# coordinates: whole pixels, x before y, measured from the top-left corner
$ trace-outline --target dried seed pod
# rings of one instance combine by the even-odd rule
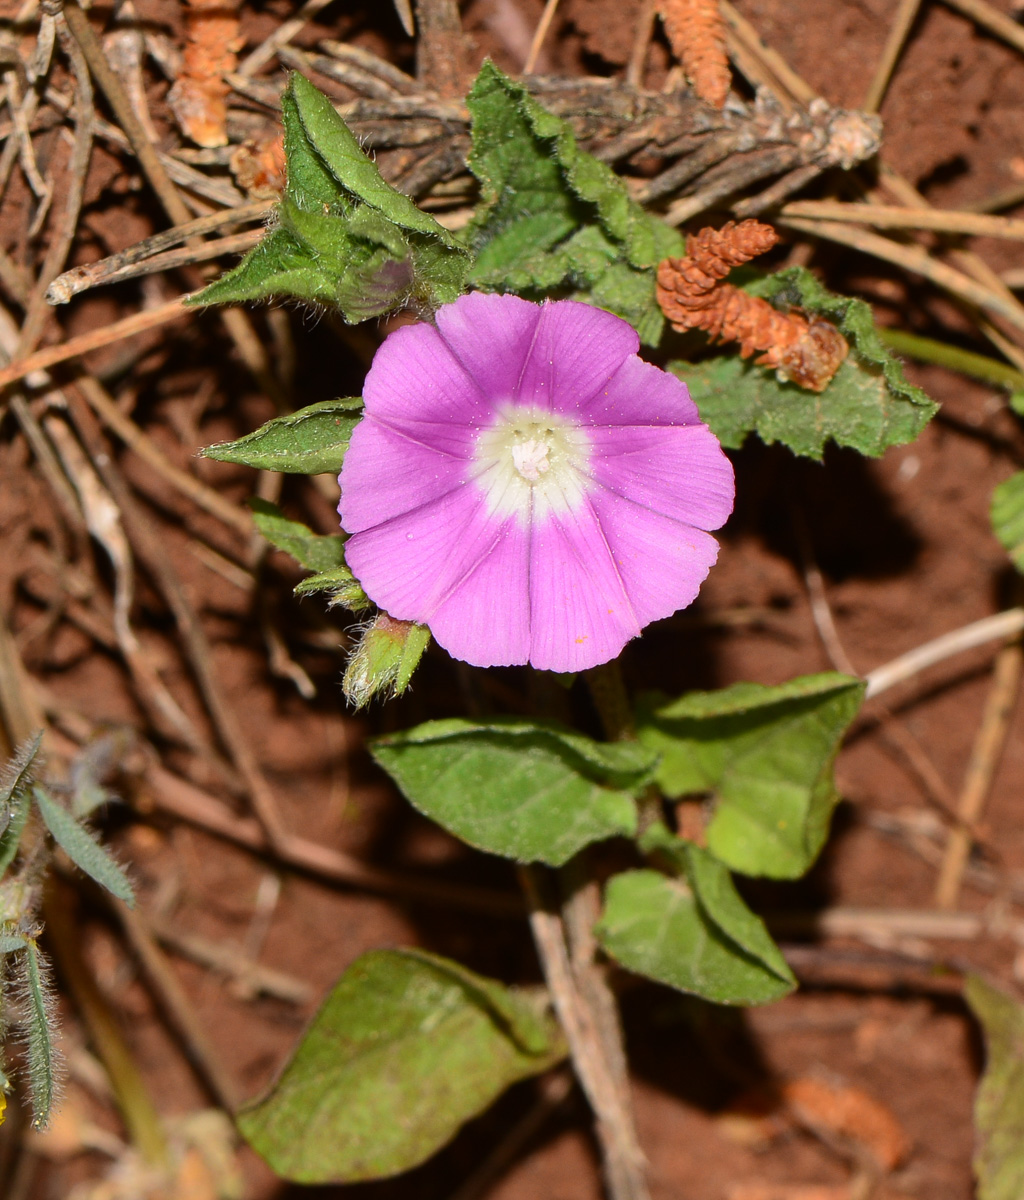
[[[680,61],[697,95],[708,104],[720,110],[724,105],[731,85],[731,74],[726,51],[726,29],[717,0],[661,0],[660,9],[666,32],[673,52]]]
[[[242,44],[237,13],[239,0],[188,0],[186,19],[186,40],[181,73],[168,94],[168,101],[183,133],[201,147],[215,147],[228,144],[226,121],[227,116],[226,99],[229,89],[224,77],[235,70],[238,50]]]
[[[688,257],[663,260],[657,271],[657,296],[659,305],[675,330],[702,329],[715,341],[739,341],[742,358],[761,350],[757,364],[775,368],[780,378],[816,392],[823,391],[847,355],[849,347],[842,335],[828,322],[796,312],[782,313],[764,300],[723,282],[730,270],[773,247],[778,237],[773,228],[750,219],[737,225],[730,223],[718,231],[707,228],[687,240]]]

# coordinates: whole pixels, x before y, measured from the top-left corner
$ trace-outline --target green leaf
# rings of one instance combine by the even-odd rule
[[[329,605],[338,605],[355,613],[372,607],[372,603],[365,594],[352,573],[346,566],[342,565],[309,577],[301,581],[293,590],[295,594],[300,596],[318,593],[328,593]]]
[[[538,1016],[528,1002],[502,986],[441,957],[417,951],[374,951],[362,956],[346,971],[307,1030],[295,1054],[268,1095],[238,1114],[240,1131],[281,1177],[303,1183],[352,1182],[389,1177],[417,1166],[446,1144],[466,1121],[488,1107],[510,1084],[548,1069],[566,1053],[555,1027]]]
[[[327,473],[338,475],[354,429],[362,415],[362,399],[357,397],[323,401],[271,420],[256,430],[232,442],[214,444],[201,451],[202,456],[221,461],[251,466],[257,469],[308,475]]]
[[[430,631],[426,626],[411,622],[397,620],[381,610],[365,631],[359,643],[349,658],[342,684],[344,695],[357,709],[363,707],[378,695],[386,699],[401,695],[406,689],[430,641]]]
[[[689,693],[671,702],[657,695],[641,698],[637,719],[640,742],[662,756],[655,778],[669,797],[710,792],[716,799],[716,811],[707,831],[708,849],[731,868],[747,874],[781,878],[796,878],[808,870],[826,840],[831,813],[838,799],[831,770],[844,733],[859,709],[865,686],[862,680],[832,672],[800,677],[774,688],[746,682],[718,691]]]
[[[268,236],[233,269],[188,301],[200,305],[289,296],[314,304],[334,306],[348,322],[363,321],[390,311],[412,297],[432,306],[452,300],[464,290],[468,259],[463,245],[408,197],[387,184],[328,99],[304,78],[295,73],[281,100],[288,185]]]
[[[36,761],[42,741],[43,731],[41,730],[32,737],[23,742],[9,761],[5,764],[0,782],[0,836],[4,833],[24,799],[35,773]]]
[[[50,965],[33,939],[28,939],[25,950],[17,955],[16,989],[21,1001],[22,1013],[19,1022],[24,1031],[29,1089],[33,1113],[32,1126],[37,1130],[45,1128],[49,1121],[57,1096],[61,1065],[53,1034],[59,1025]]]
[[[289,554],[307,569],[317,572],[335,570],[344,565],[344,534],[318,535],[303,523],[287,519],[276,505],[254,496],[248,502],[253,514],[254,522],[262,536],[275,547]]]
[[[574,294],[624,317],[641,330],[645,342],[656,343],[664,322],[655,300],[654,268],[661,257],[683,252],[682,236],[632,201],[624,184],[607,165],[580,149],[569,123],[545,110],[520,84],[513,82],[489,61],[484,63],[466,102],[472,117],[473,150],[467,162],[481,184],[481,202],[466,235],[476,255],[471,279],[482,289],[547,292],[564,284],[576,289]]]
[[[793,306],[833,321],[851,344],[850,354],[823,393],[816,394],[789,383],[779,383],[774,373],[732,353],[696,364],[673,362],[668,365],[687,385],[705,420],[726,447],[738,447],[753,430],[767,443],[782,442],[797,454],[820,460],[828,439],[875,457],[891,446],[913,441],[938,409],[922,390],[908,383],[901,365],[878,337],[870,307],[863,301],[830,293],[805,268],[795,267],[764,277],[746,288],[784,310]]]
[[[595,931],[603,948],[630,971],[718,1003],[748,1005],[772,1002],[793,990],[794,979],[758,919],[744,906],[722,865],[705,855],[706,862],[694,871],[701,884],[669,878],[655,870],[628,871],[614,876],[607,885],[604,913]],[[762,946],[767,941],[773,966],[729,935],[732,930]],[[731,929],[727,930],[717,918],[721,916]],[[752,932],[759,926],[763,938]],[[709,897],[714,907],[704,904]]]
[[[537,723],[515,718],[495,718],[484,724],[461,719],[435,720],[374,742],[370,751],[414,806],[470,845],[508,858],[561,865],[586,844],[618,835],[633,835],[637,821],[634,797],[650,780],[656,756],[635,743],[602,744],[551,723]]]
[[[1024,572],[1024,472],[1017,472],[995,489],[991,507],[991,522],[995,535],[1007,551],[1014,565],[1019,571]]]
[[[0,839],[0,879],[4,876],[17,856],[21,840],[31,809],[31,802],[27,792],[15,792],[10,808],[9,822]]]
[[[49,797],[43,788],[33,787],[33,798],[47,828],[57,843],[83,872],[131,908],[135,903],[133,889],[126,875],[106,850],[67,812]]]
[[[973,1163],[978,1182],[978,1200],[1018,1200],[1024,1193],[1024,1140],[1021,1132],[1024,1127],[1024,1008],[1013,998],[988,984],[978,976],[968,976],[963,994],[985,1033],[987,1061],[975,1100],[976,1151]]]

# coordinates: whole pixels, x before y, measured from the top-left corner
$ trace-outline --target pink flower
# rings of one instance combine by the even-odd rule
[[[628,323],[606,312],[572,300],[535,304],[511,295],[471,293],[436,311],[436,323],[407,326],[390,335],[378,351],[364,385],[365,416],[356,428],[341,471],[341,524],[349,533],[346,561],[371,599],[397,619],[424,623],[449,654],[478,666],[524,664],[559,672],[578,671],[612,659],[646,625],[692,603],[717,554],[718,544],[706,531],[722,526],[733,508],[733,468],[679,380],[638,358],[638,336]]]

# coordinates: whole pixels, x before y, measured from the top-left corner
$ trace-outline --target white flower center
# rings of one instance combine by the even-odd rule
[[[576,507],[583,497],[589,474],[590,441],[585,431],[569,418],[534,406],[518,406],[507,403],[498,407],[498,415],[494,424],[480,433],[477,441],[475,482],[485,492],[490,512],[504,518],[514,513],[526,524],[532,519],[542,519],[552,512],[564,513]]]

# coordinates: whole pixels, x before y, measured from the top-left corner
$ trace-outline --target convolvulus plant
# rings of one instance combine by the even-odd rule
[[[607,740],[539,716],[473,714],[429,722],[373,741],[372,755],[414,806],[467,844],[519,863],[551,1004],[422,950],[372,951],[344,972],[274,1087],[239,1114],[240,1130],[283,1176],[307,1182],[354,1181],[396,1174],[425,1160],[515,1081],[544,1072],[568,1053],[595,1113],[610,1193],[619,1198],[646,1195],[609,975],[610,964],[720,1004],[764,1004],[796,986],[784,958],[733,882],[733,873],[789,880],[806,873],[823,846],[836,800],[831,764],[863,697],[864,681],[835,672],[674,696],[626,694],[616,660],[647,625],[691,604],[720,551],[713,533],[728,520],[739,481],[725,452],[752,434],[818,459],[829,439],[870,456],[915,438],[935,409],[881,344],[865,303],[831,294],[803,269],[744,278],[759,312],[797,310],[850,345],[812,393],[787,380],[780,358],[760,367],[732,353],[683,361],[657,301],[658,264],[685,255],[683,236],[636,203],[610,168],[579,149],[570,127],[488,63],[467,97],[479,198],[469,225],[454,234],[384,181],[325,96],[297,75],[282,99],[288,182],[273,226],[259,247],[193,302],[213,304],[283,296],[335,308],[351,323],[407,307],[420,319],[385,339],[366,378],[362,397],[323,402],[278,418],[235,442],[207,448],[206,455],[267,470],[340,475],[340,533],[322,537],[264,502],[253,502],[257,527],[313,573],[297,587],[353,611],[364,624],[344,681],[355,705],[404,690],[431,638],[450,656],[479,669],[518,664],[590,688]],[[599,880],[588,848],[611,837],[632,842],[632,864]],[[708,820],[699,835],[683,836],[670,801],[701,797]]]

